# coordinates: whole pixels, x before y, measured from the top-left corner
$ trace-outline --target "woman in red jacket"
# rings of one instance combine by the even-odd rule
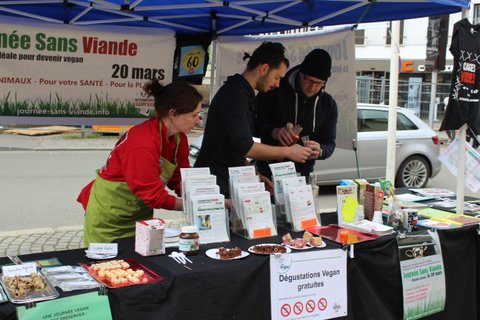
[[[130,237],[135,234],[135,221],[152,218],[154,208],[161,208],[169,210],[182,210],[182,199],[170,194],[165,187],[172,189],[180,197],[181,189],[180,168],[189,167],[187,133],[200,122],[200,113],[202,102],[202,97],[195,88],[186,83],[176,82],[163,86],[157,81],[150,81],[144,86],[144,91],[155,98],[156,117],[133,127],[119,139],[109,156],[105,165],[99,170],[97,178],[83,189],[77,199],[86,210],[84,226],[84,243],[87,247],[91,242],[110,242],[119,238]]]

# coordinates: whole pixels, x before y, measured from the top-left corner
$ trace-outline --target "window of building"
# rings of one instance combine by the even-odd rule
[[[401,45],[403,44],[404,30],[404,20],[400,20],[400,35],[399,44]],[[392,25],[390,22],[388,29],[387,28],[386,41],[386,45],[391,45],[391,31]]]
[[[473,15],[473,24],[479,24],[480,22],[480,4],[474,4]]]
[[[355,30],[355,44],[358,45],[365,45],[365,30],[357,30],[359,29]]]

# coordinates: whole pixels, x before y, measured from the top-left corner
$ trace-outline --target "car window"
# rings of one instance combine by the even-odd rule
[[[397,113],[397,130],[417,130],[418,128],[408,117],[403,114],[399,113]]]
[[[384,131],[388,131],[388,111],[376,110],[358,110],[358,132]]]
[[[358,128],[358,132],[388,131],[388,110],[372,110],[364,109],[362,110],[358,110],[358,122],[357,124]],[[416,125],[406,116],[404,114],[398,113],[397,116],[397,130],[413,130],[418,129]]]

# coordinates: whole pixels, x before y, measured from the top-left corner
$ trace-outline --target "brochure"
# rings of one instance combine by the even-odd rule
[[[281,183],[281,179],[289,177],[296,177],[297,175],[294,163],[295,162],[289,161],[285,162],[275,163],[269,164],[272,174],[272,181],[274,185],[274,195],[276,204],[283,204],[283,191]]]
[[[201,168],[180,168],[181,181],[182,185],[182,193],[181,193],[184,211],[185,213],[185,208],[187,207],[186,196],[186,185],[185,187],[187,177],[194,176],[201,176],[210,175],[210,169],[207,167],[203,167]]]
[[[352,223],[354,221],[357,211],[358,204],[357,193],[357,185],[356,184],[352,185],[345,185],[336,187],[337,193],[337,209],[338,225],[342,226],[344,222]]]
[[[237,203],[239,204],[244,202],[243,201],[244,195],[252,193],[256,193],[260,192],[265,191],[265,184],[262,182],[253,182],[251,183],[240,183],[236,184]],[[242,226],[245,227],[246,225],[244,209],[242,205],[238,205],[237,215],[238,215],[242,222]]]
[[[290,177],[281,179],[280,181],[283,192],[283,204],[279,205],[281,213],[284,213],[286,216],[286,221],[292,223],[291,206],[288,193],[290,187],[294,187],[299,186],[306,185],[306,178],[303,176],[298,176],[300,177],[294,176],[296,177]],[[289,207],[289,210],[285,209]]]
[[[276,227],[275,226],[272,215],[272,208],[270,200],[270,194],[267,190],[262,192],[246,194],[244,195],[242,200],[245,217],[247,231],[250,238],[255,238],[272,236],[277,235]]]
[[[286,207],[287,212],[290,211],[292,219],[293,225],[294,230],[304,230],[309,227],[315,226],[320,224],[317,218],[315,210],[315,205],[313,197],[312,189],[311,185],[303,185],[295,187],[293,186],[288,189],[289,208]]]
[[[186,205],[184,208],[184,213],[185,211],[187,221],[189,224],[193,224],[193,216],[192,207],[190,199],[190,188],[193,186],[203,186],[201,187],[210,186],[216,186],[216,176],[212,175],[200,175],[198,176],[187,176],[184,182],[184,187],[185,197],[186,198],[181,201],[185,201]]]
[[[256,176],[256,170],[255,166],[251,165],[246,166],[229,167],[228,169],[229,175],[229,188],[232,201],[235,199],[232,195],[234,195],[234,182],[242,177],[249,177]],[[258,182],[258,177],[257,180]]]
[[[234,207],[237,212],[237,216],[241,210],[240,208],[240,204],[238,194],[238,185],[241,183],[258,183],[259,181],[259,176],[255,175],[249,175],[245,176],[242,175],[238,176],[234,176],[230,178],[231,191],[230,196],[231,199]],[[262,191],[265,190],[264,188]]]
[[[204,244],[229,241],[227,220],[226,216],[224,195],[220,194],[213,195],[209,194],[205,195],[200,195],[191,197],[194,219],[194,223],[198,228],[199,239],[200,243]]]

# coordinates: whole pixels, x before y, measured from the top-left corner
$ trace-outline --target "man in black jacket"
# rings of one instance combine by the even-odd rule
[[[313,150],[311,155],[306,162],[295,162],[297,172],[309,179],[309,173],[313,172],[315,161],[329,158],[333,154],[336,144],[336,127],[338,115],[338,110],[336,102],[332,96],[325,92],[326,83],[331,74],[332,61],[328,52],[322,49],[315,49],[309,53],[301,64],[291,69],[281,81],[279,88],[266,93],[257,94],[256,134],[261,138],[261,142],[269,145],[288,146],[296,143],[301,144]],[[271,179],[271,172],[268,164],[273,161],[257,161],[257,168],[260,174]],[[298,135],[293,132],[291,125],[304,128]]]
[[[265,92],[278,87],[281,79],[285,74],[290,62],[284,56],[285,48],[280,43],[264,42],[250,55],[246,54],[244,59],[250,58],[244,73],[230,76],[214,97],[209,109],[202,145],[195,163],[195,167],[209,167],[212,174],[216,176],[221,193],[229,198],[228,168],[249,164],[245,158],[261,160],[278,160],[287,158],[300,163],[305,162],[312,152],[310,148],[297,145],[286,147],[273,146],[253,142],[254,124],[254,117],[256,109],[255,90]]]

